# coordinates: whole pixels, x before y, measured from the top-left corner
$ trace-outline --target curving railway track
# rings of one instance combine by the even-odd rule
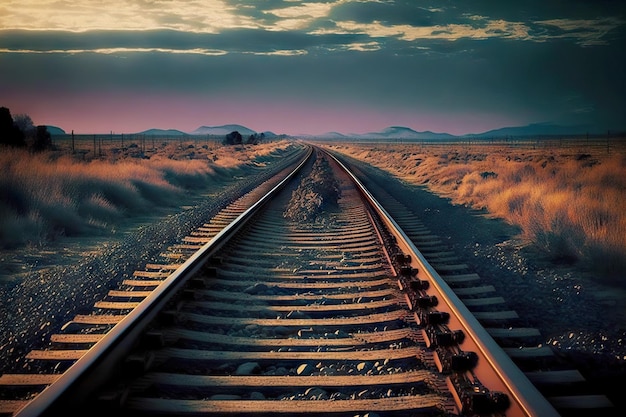
[[[76,316],[51,338],[48,349],[32,351],[26,359],[36,364],[37,373],[0,375],[1,411],[19,416],[87,415],[104,412],[120,415],[297,415],[473,415],[552,416],[559,413],[492,337],[497,330],[487,331],[477,318],[499,321],[512,313],[467,309],[483,303],[489,288],[472,284],[472,275],[462,271],[446,282],[375,198],[345,166],[317,148],[289,174],[275,179],[238,200],[163,255],[163,263],[148,265],[95,305],[92,314]],[[321,211],[314,223],[285,219],[285,210],[301,180],[310,176],[314,159],[326,159],[342,193],[336,205]],[[411,229],[443,271],[459,269],[422,227]],[[466,282],[453,292],[452,282]]]

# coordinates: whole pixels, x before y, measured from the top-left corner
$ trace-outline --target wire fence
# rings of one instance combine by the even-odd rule
[[[465,137],[437,139],[368,139],[358,138],[326,139],[316,139],[316,141],[328,143],[374,144],[398,144],[411,145],[432,150],[436,148],[446,149],[452,147],[460,147],[470,151],[492,151],[501,148],[529,150],[560,152],[597,155],[626,154],[626,134],[609,134],[607,135],[554,136],[520,137]]]
[[[62,135],[52,135],[52,143],[56,150],[63,151],[70,151],[74,153],[82,154],[89,158],[102,156],[109,152],[117,150],[123,150],[134,148],[141,152],[157,149],[172,144],[177,144],[181,146],[192,144],[195,146],[204,146],[208,148],[214,148],[220,145],[224,137],[220,135],[204,135],[200,136],[184,135],[156,135],[134,134],[66,134]]]

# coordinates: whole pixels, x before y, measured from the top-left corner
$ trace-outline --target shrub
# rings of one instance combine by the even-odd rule
[[[455,204],[465,204],[479,209],[486,208],[491,214],[521,227],[523,237],[535,243],[552,259],[569,262],[578,262],[583,266],[602,272],[606,278],[621,275],[626,262],[626,212],[623,208],[626,200],[626,158],[623,154],[601,155],[585,153],[557,154],[545,149],[531,151],[510,147],[480,147],[480,153],[454,151],[454,145],[446,145],[444,154],[439,146],[399,145],[378,145],[374,147],[351,145],[352,149],[342,151],[393,173],[410,182],[427,185],[435,193],[451,198]]]

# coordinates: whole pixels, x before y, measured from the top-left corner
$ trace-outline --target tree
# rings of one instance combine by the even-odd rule
[[[18,127],[23,134],[27,146],[33,146],[35,141],[36,133],[36,128],[31,118],[28,114],[17,114],[13,116],[13,121],[14,125]]]
[[[223,142],[223,144],[230,145],[237,145],[242,144],[242,140],[243,140],[242,136],[238,131],[234,131],[228,134],[227,134]]]
[[[46,125],[37,125],[36,132],[35,141],[33,145],[33,151],[41,151],[49,149],[52,147],[51,135],[48,131]]]
[[[33,138],[36,132],[36,128],[31,118],[28,114],[16,114],[13,118],[14,125],[18,127],[24,134],[28,138]]]
[[[25,147],[26,145],[24,134],[19,128],[19,127],[15,125],[9,109],[5,107],[0,107],[0,144],[2,144],[17,147]]]
[[[249,144],[257,144],[258,142],[258,138],[257,134],[251,134],[248,138],[246,143]]]

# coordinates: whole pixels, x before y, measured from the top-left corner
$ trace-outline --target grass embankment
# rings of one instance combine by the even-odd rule
[[[574,263],[602,274],[605,279],[613,279],[624,276],[623,271],[626,266],[626,158],[623,152],[609,155],[600,153],[591,154],[567,149],[538,150],[503,147],[476,146],[469,150],[461,146],[379,145],[335,146],[339,151],[388,171],[411,183],[425,185],[436,194],[450,198],[453,203],[486,210],[493,215],[522,228],[522,238],[533,242],[555,261]]]
[[[148,153],[138,155],[136,147],[107,150],[108,156],[90,161],[78,160],[76,155],[56,152],[33,154],[26,151],[6,148],[0,149],[0,248],[15,248],[25,245],[38,245],[62,236],[75,236],[110,232],[122,219],[154,213],[160,208],[179,207],[189,195],[203,190],[224,179],[224,175],[231,177],[236,168],[247,164],[262,165],[270,153],[287,146],[288,142],[277,142],[236,148],[223,146],[207,147],[197,146],[192,143],[165,145]]]

